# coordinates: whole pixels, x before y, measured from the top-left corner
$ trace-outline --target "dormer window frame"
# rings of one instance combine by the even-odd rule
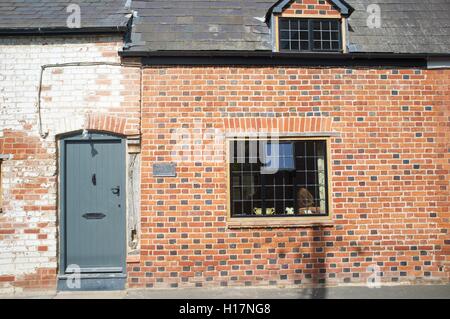
[[[293,17],[284,17],[278,17],[277,42],[278,52],[343,52],[342,33],[342,23],[341,19],[333,18],[313,17],[315,18]],[[301,38],[301,33],[307,33],[308,38],[302,41],[298,40],[298,48],[294,49],[284,49],[281,44],[285,41],[282,34],[282,33],[287,31],[281,27],[281,20],[289,21],[293,21],[297,20],[299,28],[298,29],[299,33],[298,37]],[[318,30],[315,29],[315,22],[337,22],[337,29],[333,30],[329,32],[330,39],[324,41],[330,41],[330,49],[323,48],[319,49],[315,48],[315,42],[318,42],[314,37],[314,33],[317,32],[323,31],[322,29]],[[336,33],[337,31],[337,40],[332,40],[331,32]],[[300,42],[307,43],[308,45],[307,49],[303,49]],[[332,42],[337,42],[338,46],[336,49],[333,49]],[[302,29],[301,25],[305,25],[306,21],[306,29]],[[293,32],[289,28],[289,33]],[[290,38],[288,41],[292,41]],[[322,43],[321,47],[324,45]]]
[[[318,53],[322,52],[327,53],[348,53],[347,42],[347,31],[348,18],[355,9],[343,0],[326,0],[329,2],[337,9],[338,13],[336,14],[289,14],[283,13],[287,6],[296,0],[278,0],[268,11],[265,19],[271,29],[272,37],[272,46],[274,52],[289,53]],[[281,50],[280,45],[280,19],[284,18],[299,19],[309,19],[328,20],[333,19],[338,21],[340,25],[339,30],[339,50]]]

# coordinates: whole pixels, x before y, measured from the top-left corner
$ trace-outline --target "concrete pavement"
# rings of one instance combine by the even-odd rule
[[[180,288],[168,289],[131,289],[123,291],[93,292],[39,292],[24,294],[19,294],[12,296],[0,295],[0,298],[22,298],[45,299],[450,299],[450,284],[446,285],[413,285],[384,286],[380,288],[357,287],[353,286],[322,288],[275,288],[271,287],[265,288],[200,288],[184,289]]]

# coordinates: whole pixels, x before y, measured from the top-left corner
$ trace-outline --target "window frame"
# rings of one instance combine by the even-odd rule
[[[232,137],[225,139],[226,147],[227,197],[227,226],[230,228],[276,227],[300,227],[320,224],[325,225],[331,225],[333,221],[332,188],[331,175],[332,177],[331,164],[331,136],[300,137],[296,136],[284,136],[279,138],[279,142],[313,141],[324,141],[326,154],[325,153],[326,181],[327,193],[326,197],[327,201],[327,215],[320,215],[312,216],[306,215],[298,216],[272,216],[266,217],[244,216],[232,217],[231,188],[231,172],[229,160],[230,152],[230,144],[234,141],[263,140],[270,140],[270,138],[246,137]]]
[[[276,29],[277,37],[277,42],[278,52],[284,53],[319,52],[324,52],[329,53],[338,52],[343,53],[343,40],[342,19],[338,18],[327,18],[319,17],[315,18],[311,17],[301,17],[281,16],[277,18],[277,31]],[[306,20],[308,25],[308,50],[301,50],[299,42],[299,50],[286,49],[282,49],[281,43],[282,41],[281,32],[281,23],[283,19],[286,20]],[[339,46],[337,50],[329,49],[331,50],[321,50],[314,49],[314,34],[313,23],[317,21],[336,21],[338,24],[337,33],[338,31],[338,46]]]

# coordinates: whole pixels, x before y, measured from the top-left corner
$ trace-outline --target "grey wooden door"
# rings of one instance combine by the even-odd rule
[[[63,140],[63,182],[64,237],[63,250],[65,273],[72,272],[67,266],[75,265],[85,273],[125,273],[125,251],[126,247],[125,230],[125,148],[123,139],[103,134],[89,134],[88,137],[77,136]]]

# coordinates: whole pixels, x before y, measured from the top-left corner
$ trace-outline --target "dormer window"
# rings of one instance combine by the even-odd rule
[[[341,46],[340,21],[337,19],[317,19],[313,18],[309,19],[297,18],[279,18],[279,47],[280,51],[341,51]]]
[[[279,0],[273,4],[266,14],[266,22],[271,28],[273,52],[338,52],[347,53],[347,20],[354,9],[343,0]]]

